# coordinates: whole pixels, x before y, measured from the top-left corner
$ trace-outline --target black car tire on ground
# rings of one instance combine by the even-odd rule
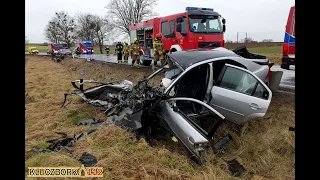
[[[291,65],[285,64],[281,64],[281,68],[284,69],[285,69],[289,70],[289,66]]]

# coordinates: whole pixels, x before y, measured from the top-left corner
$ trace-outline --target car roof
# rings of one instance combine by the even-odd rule
[[[210,49],[198,49],[182,51],[177,51],[170,54],[169,52],[168,55],[170,58],[172,62],[173,62],[185,70],[185,69],[194,64],[205,60],[217,58],[222,57],[238,57],[240,56],[235,53],[225,48],[219,47],[220,48]]]

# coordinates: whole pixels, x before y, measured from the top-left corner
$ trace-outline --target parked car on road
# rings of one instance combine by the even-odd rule
[[[157,131],[157,127],[163,127],[168,130],[171,134],[178,138],[192,154],[197,159],[202,162],[202,152],[212,138],[220,124],[223,120],[227,120],[237,124],[242,124],[255,117],[263,117],[267,111],[272,98],[272,93],[265,82],[268,77],[270,69],[268,60],[258,56],[250,55],[258,58],[257,60],[245,58],[232,51],[222,48],[218,48],[211,50],[198,50],[180,51],[168,54],[167,64],[169,68],[162,67],[144,79],[138,82],[136,86],[130,87],[131,82],[124,80],[119,82],[103,83],[94,81],[80,80],[81,84],[80,88],[75,85],[77,81],[71,82],[76,89],[68,94],[75,94],[80,96],[87,103],[101,108],[105,108],[105,113],[111,121],[126,121],[121,123],[114,124],[131,124],[127,122],[131,120],[135,127],[143,132]],[[160,76],[164,76],[161,81],[156,87],[150,87],[149,82],[156,76]],[[83,84],[88,82],[100,84],[84,90]]]
[[[29,53],[32,54],[38,54],[39,53],[39,49],[38,51],[37,47],[29,47],[28,50]]]

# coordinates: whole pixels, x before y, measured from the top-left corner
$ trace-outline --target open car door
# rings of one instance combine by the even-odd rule
[[[211,98],[210,105],[213,107],[223,115],[224,115],[226,119],[237,124],[241,124],[245,122],[249,119],[255,117],[263,117],[267,110],[271,101],[272,95],[271,91],[263,81],[251,72],[243,68],[233,65],[225,64],[216,82],[213,86],[211,92]]]
[[[224,116],[207,104],[200,101],[196,99],[190,98],[179,97],[177,98],[172,98],[160,101],[159,104],[161,108],[161,115],[162,117],[169,127],[172,133],[183,143],[196,159],[202,161],[202,152],[204,148],[208,143],[217,127],[217,123],[215,123],[213,118],[200,118],[206,114],[212,115],[221,122],[224,118]],[[178,101],[186,101],[197,104],[200,109],[199,111],[195,112],[191,108],[187,108],[184,106],[179,107]]]

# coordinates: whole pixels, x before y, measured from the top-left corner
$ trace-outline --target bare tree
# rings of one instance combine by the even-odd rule
[[[260,42],[273,42],[273,40],[271,39],[264,39]]]
[[[48,26],[57,31],[54,32],[56,32],[58,36],[57,37],[58,41],[63,41],[68,44],[68,47],[72,47],[71,46],[75,38],[74,34],[75,24],[74,19],[70,16],[69,16],[67,12],[62,11],[54,13],[56,14],[52,21],[49,22],[49,24],[52,24]]]
[[[93,17],[93,22],[91,25],[92,29],[93,28],[95,35],[95,39],[96,44],[98,44],[100,49],[100,53],[103,54],[103,43],[105,40],[105,38],[109,37],[111,33],[114,28],[113,24],[111,24],[109,20],[103,18],[96,15],[94,16]]]
[[[52,42],[57,43],[58,43],[61,38],[61,33],[59,29],[55,24],[59,23],[58,22],[58,20],[55,16],[51,21],[50,20],[46,26],[45,31],[45,35],[46,39]]]
[[[27,36],[25,36],[25,44],[28,44],[29,43],[29,39],[28,41]]]
[[[241,42],[248,43],[255,43],[258,42],[253,39],[254,38],[248,37],[247,37],[243,39],[242,38]]]
[[[89,13],[81,13],[77,15],[77,22],[76,33],[78,40],[92,40],[95,38],[94,23],[94,15],[93,15]]]
[[[157,15],[158,14],[153,12],[153,9],[157,2],[157,0],[111,0],[105,8],[109,9],[108,10],[108,15],[111,16],[111,17],[116,28],[120,29],[123,32],[128,34],[129,36],[129,26],[132,24],[137,23],[142,21],[153,17]]]

